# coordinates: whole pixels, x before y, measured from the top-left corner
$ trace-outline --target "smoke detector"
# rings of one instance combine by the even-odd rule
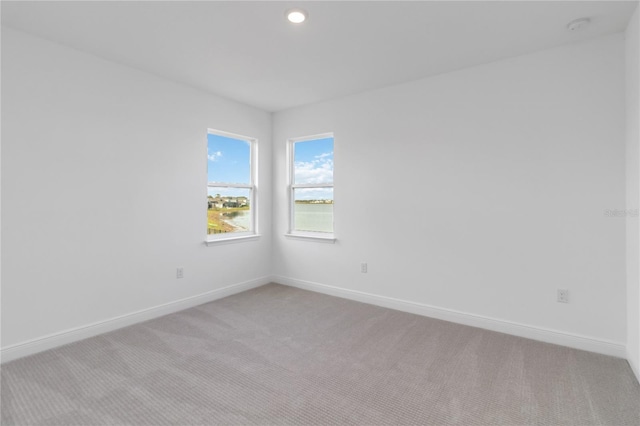
[[[579,18],[568,23],[566,28],[570,31],[576,31],[581,29],[585,27],[590,24],[591,20],[588,18]]]

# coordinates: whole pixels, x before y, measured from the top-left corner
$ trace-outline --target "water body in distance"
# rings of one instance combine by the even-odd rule
[[[295,230],[300,231],[311,231],[333,233],[333,204],[294,203],[294,218]]]
[[[224,220],[229,223],[241,229],[236,230],[238,231],[245,231],[250,229],[250,220],[251,216],[249,210],[242,211],[236,211],[229,213],[223,213]]]

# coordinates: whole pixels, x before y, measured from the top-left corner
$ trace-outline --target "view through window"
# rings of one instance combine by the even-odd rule
[[[291,142],[292,152],[291,160],[292,166],[291,198],[292,202],[291,233],[323,233],[318,236],[328,236],[334,232],[334,219],[333,212],[334,198],[333,194],[334,146],[334,140],[333,135],[323,135],[315,137],[295,140]]]
[[[255,229],[254,208],[255,187],[252,164],[255,147],[255,140],[238,136],[210,130],[208,134],[207,156],[208,172],[207,217],[207,233],[210,239],[214,239],[244,233],[253,233]]]

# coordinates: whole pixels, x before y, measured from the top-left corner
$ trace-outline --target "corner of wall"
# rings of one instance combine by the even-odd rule
[[[637,212],[640,207],[640,88],[639,80],[640,70],[640,7],[636,7],[625,32],[626,118],[626,204],[627,214],[626,230],[627,308],[627,360],[640,383],[640,231],[639,220]]]

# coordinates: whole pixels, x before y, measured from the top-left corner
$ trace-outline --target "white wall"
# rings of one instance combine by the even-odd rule
[[[638,321],[638,287],[629,279],[625,287],[625,219],[605,217],[604,210],[630,208],[625,202],[624,39],[619,34],[315,105],[274,114],[273,159],[271,151],[271,115],[18,32],[2,29],[2,265],[2,352],[47,339],[60,343],[60,333],[243,283],[255,286],[270,279],[272,261],[278,280],[324,291],[333,286],[340,291],[377,297],[371,300],[406,300],[417,306],[433,307],[432,313],[460,313],[478,321],[488,318],[562,336],[582,336],[587,341],[628,348],[629,361],[638,365]],[[257,137],[260,141],[261,237],[260,241],[204,247],[205,133],[208,127]],[[286,240],[285,139],[331,131],[336,134],[336,245]],[[627,33],[627,75],[634,54],[629,33],[637,30],[638,11]],[[571,304],[556,304],[556,288],[569,288]],[[271,179],[273,171],[275,241],[271,239]],[[185,267],[186,279],[175,280],[175,267]],[[369,274],[360,274],[360,261],[369,262]],[[631,161],[626,171],[637,174],[637,163]],[[637,95],[626,100],[637,108]],[[625,149],[638,149],[631,138]],[[626,219],[628,238],[634,224]]]
[[[640,206],[640,176],[639,172],[640,154],[639,146],[640,142],[640,89],[639,85],[640,67],[640,36],[639,32],[640,20],[640,8],[636,8],[635,12],[629,23],[625,34],[626,44],[626,115],[627,119],[626,169],[627,207],[629,214],[626,221],[627,227],[627,349],[627,358],[636,375],[640,381],[640,254],[639,245],[640,237],[639,218],[633,214]]]
[[[487,318],[500,320],[496,324],[520,324],[526,327],[496,327],[532,336],[541,330],[563,344],[575,336],[591,349],[600,344],[604,351],[623,356],[626,338],[625,219],[605,217],[605,210],[625,209],[624,39],[620,33],[577,45],[570,45],[328,102],[274,114],[274,272],[278,281],[384,304],[397,299],[428,307],[448,318],[466,318],[487,325]],[[287,240],[285,139],[324,132],[335,132],[335,245]],[[569,288],[570,304],[556,303],[556,289]],[[368,261],[369,273],[360,273],[360,261]]]
[[[257,285],[268,281],[270,273],[271,221],[271,114],[232,102],[3,27],[2,40],[2,219],[2,352],[45,337],[125,315],[241,283]],[[259,208],[263,237],[257,241],[206,247],[206,135],[208,127],[258,138],[260,151],[259,180],[261,195]],[[177,266],[185,268],[185,279],[176,280]]]

